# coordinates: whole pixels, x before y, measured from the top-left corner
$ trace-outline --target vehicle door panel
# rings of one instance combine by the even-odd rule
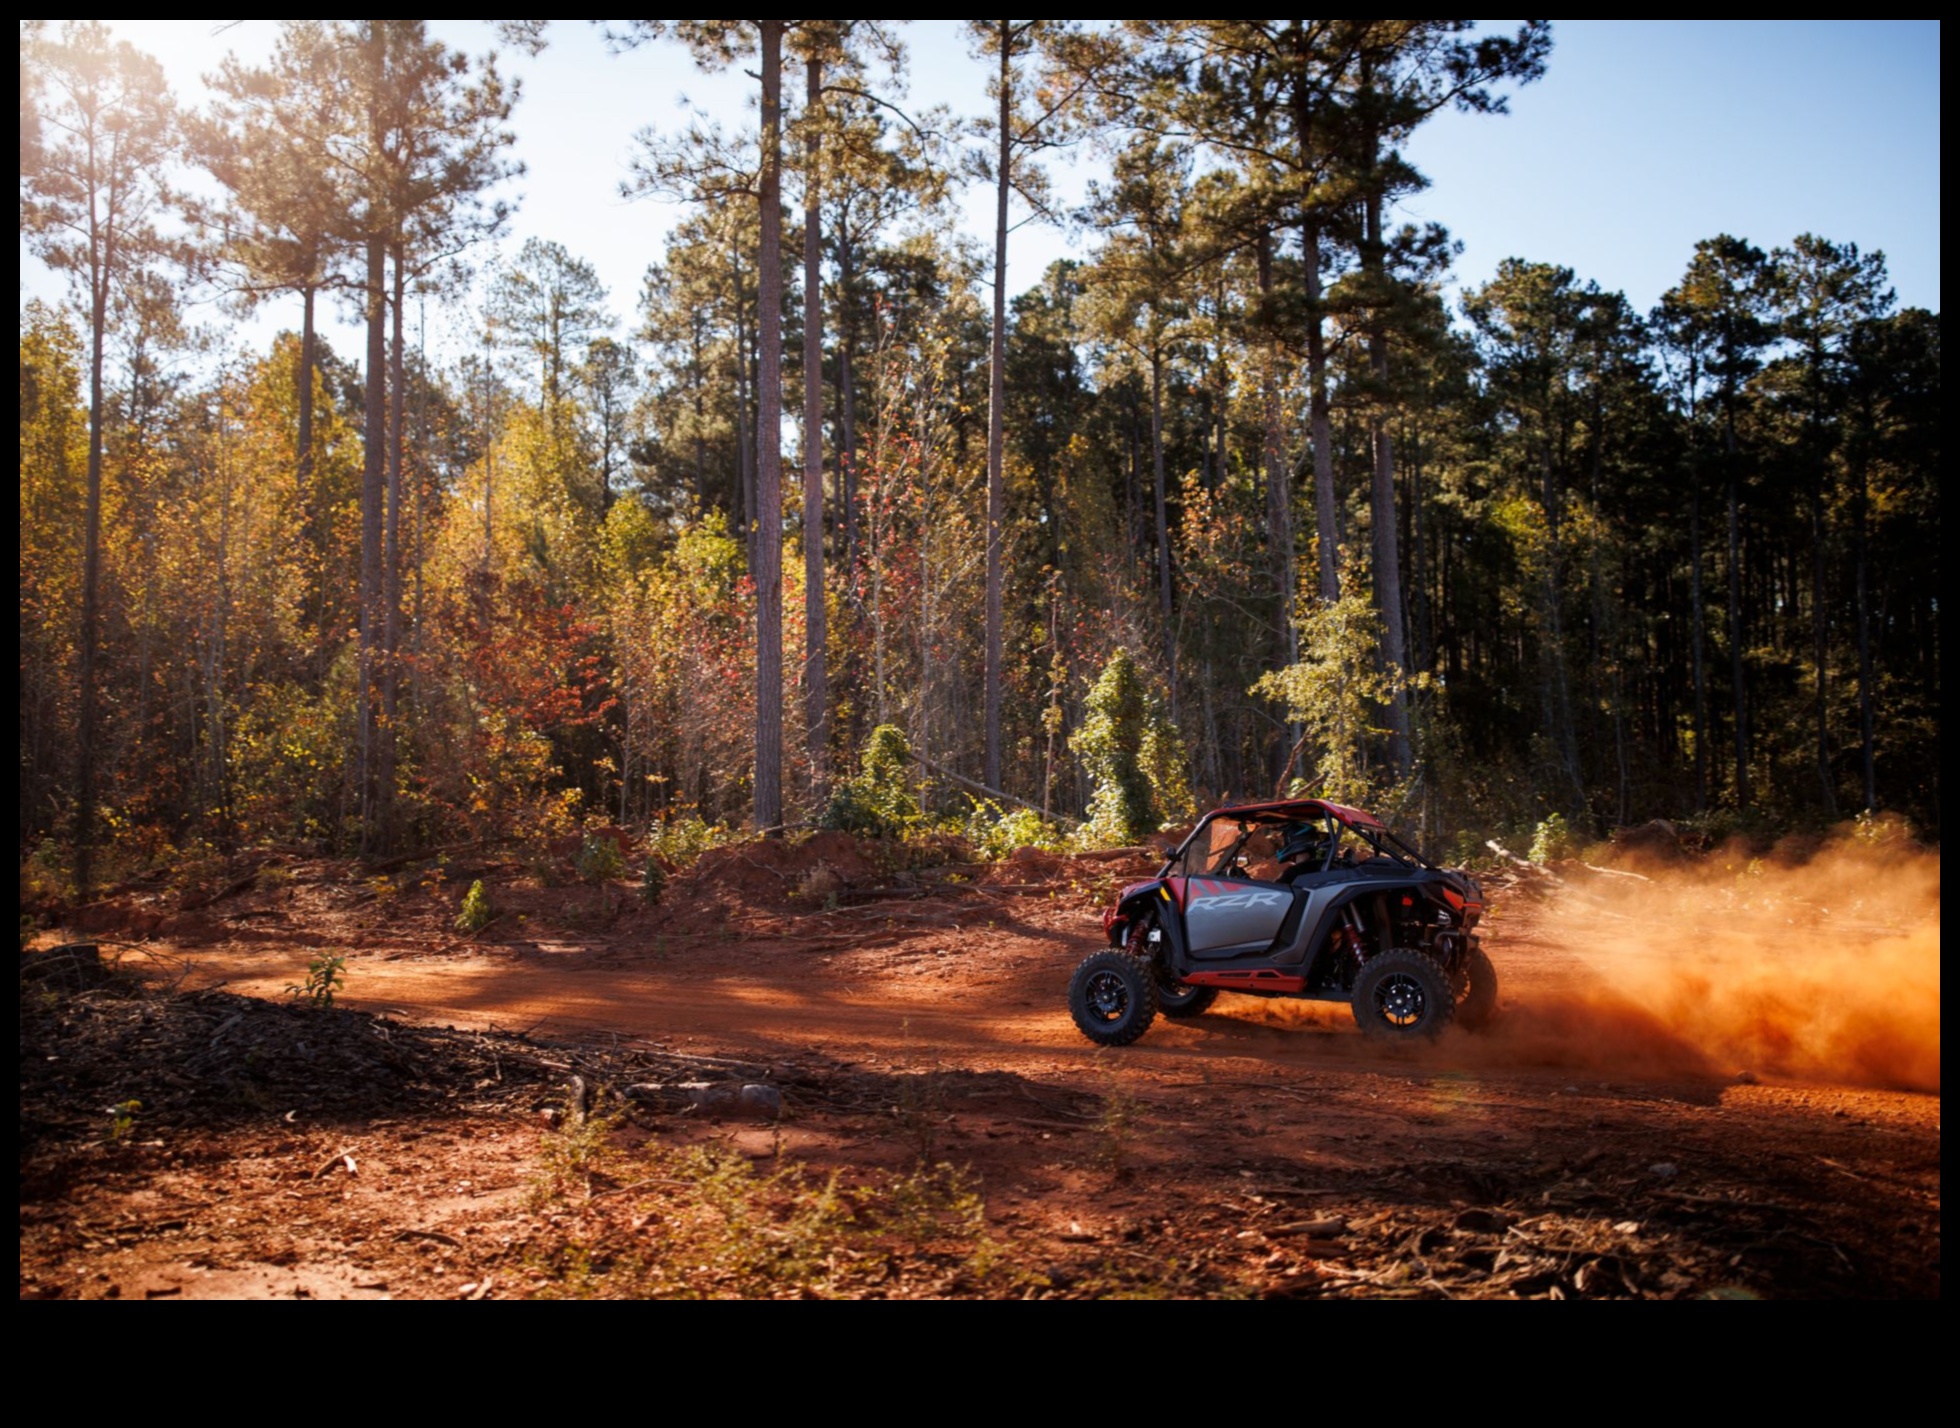
[[[1272,943],[1294,902],[1295,893],[1284,885],[1240,879],[1197,877],[1184,880],[1184,920],[1187,945],[1192,956],[1199,958],[1216,958],[1263,950]]]

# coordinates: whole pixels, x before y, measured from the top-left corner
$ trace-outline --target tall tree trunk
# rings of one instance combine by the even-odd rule
[[[813,121],[809,140],[804,245],[803,423],[804,427],[803,522],[806,591],[805,716],[812,802],[820,808],[827,797],[826,752],[829,732],[826,651],[827,630],[823,538],[821,207],[821,132],[816,126],[816,112],[822,96],[822,62],[814,57],[806,65],[806,118]]]
[[[385,239],[378,232],[368,238],[365,292],[367,335],[361,512],[361,552],[359,652],[361,852],[372,853],[381,846],[379,765],[382,731],[377,687],[383,624],[383,535],[386,477],[386,304]]]
[[[706,459],[705,418],[705,378],[701,355],[701,327],[698,317],[690,323],[690,373],[694,419],[694,469],[695,503],[697,516],[705,518],[709,505]]]
[[[488,590],[488,578],[492,568],[493,532],[494,460],[498,432],[495,409],[495,379],[490,363],[489,344],[486,340],[484,405],[485,436],[484,451],[485,474],[484,479],[482,570],[486,595]]]
[[[848,588],[854,589],[858,535],[857,489],[858,480],[857,397],[855,373],[856,339],[855,314],[852,305],[853,279],[850,244],[846,238],[839,243],[838,293],[840,322],[838,463],[840,470],[842,534],[841,553]]]
[[[1703,583],[1703,545],[1701,531],[1700,472],[1692,463],[1690,469],[1690,532],[1691,554],[1692,663],[1695,755],[1695,809],[1698,814],[1707,809],[1708,761],[1706,745],[1708,725],[1705,664],[1704,658],[1705,618]]]
[[[328,607],[324,522],[327,503],[322,494],[314,489],[314,394],[316,285],[310,282],[302,288],[303,307],[302,328],[296,384],[297,421],[295,482],[307,555],[313,567],[313,612],[315,674],[324,674],[326,662]]]
[[[1339,599],[1339,543],[1332,455],[1331,418],[1327,371],[1327,354],[1322,311],[1321,242],[1318,224],[1308,224],[1303,233],[1303,265],[1307,304],[1306,337],[1310,422],[1315,498],[1318,590],[1323,602],[1331,603]]]
[[[78,902],[87,898],[92,886],[97,731],[101,497],[104,441],[104,374],[107,307],[115,254],[113,234],[99,234],[91,228],[90,255],[101,254],[100,265],[90,274],[91,322],[89,427],[84,520],[83,561],[79,642],[79,700],[77,724],[77,799],[74,824],[75,876]],[[92,226],[95,205],[90,204]]]
[[[1815,664],[1815,691],[1814,706],[1815,738],[1814,757],[1823,808],[1827,817],[1836,817],[1837,803],[1831,767],[1828,715],[1828,645],[1825,588],[1825,518],[1824,514],[1826,471],[1821,452],[1815,452],[1816,468],[1810,502],[1813,659]]]
[[[1858,459],[1855,492],[1855,569],[1861,751],[1864,812],[1876,812],[1873,668],[1869,588],[1869,475],[1863,456]]]
[[[401,241],[398,235],[392,252],[391,347],[389,361],[387,491],[384,538],[382,655],[380,669],[383,727],[379,773],[380,795],[385,837],[392,837],[399,720],[402,583],[401,540],[405,422],[405,267]]]
[[[1159,588],[1165,667],[1174,715],[1178,688],[1175,629],[1173,622],[1172,569],[1167,509],[1167,479],[1162,427],[1162,378],[1163,360],[1160,352],[1154,351],[1150,354],[1151,377],[1151,439]]]
[[[1541,477],[1541,500],[1547,524],[1549,544],[1542,587],[1547,635],[1541,655],[1544,670],[1546,733],[1558,755],[1560,769],[1573,791],[1576,807],[1587,803],[1579,762],[1564,639],[1562,587],[1562,497],[1557,487],[1552,441],[1549,431],[1544,438]]]
[[[360,852],[368,855],[379,848],[379,748],[382,732],[377,692],[378,656],[382,638],[383,568],[383,532],[386,474],[386,233],[383,228],[385,208],[378,175],[370,175],[366,216],[366,267],[363,294],[366,335],[361,512],[361,545],[358,679],[359,731]],[[385,102],[388,74],[388,44],[385,23],[369,20],[364,32],[368,113],[368,153],[378,156],[385,151]]]
[[[736,323],[735,388],[737,417],[735,437],[737,470],[733,502],[736,527],[742,532],[747,569],[753,574],[758,564],[754,524],[756,510],[753,441],[754,429],[750,396],[750,336],[747,312],[742,290],[740,250],[736,245],[734,252]],[[739,238],[731,237],[731,243],[739,244]]]
[[[1011,159],[1012,62],[1011,21],[1000,20],[996,218],[989,394],[987,470],[988,490],[986,545],[986,629],[985,634],[984,783],[1001,788],[1002,737],[1003,589],[1002,552],[1005,518],[1004,465],[1004,372],[1009,183]]]
[[[1739,512],[1739,474],[1733,404],[1729,402],[1725,420],[1725,476],[1726,480],[1728,620],[1733,685],[1734,781],[1736,809],[1741,812],[1750,806],[1748,705],[1745,678],[1746,674],[1743,638],[1741,547]]]
[[[759,193],[760,212],[759,337],[757,412],[756,555],[757,626],[754,821],[757,830],[779,835],[783,819],[781,775],[782,743],[782,473],[781,468],[782,344],[781,75],[784,20],[762,20],[761,27],[762,148]]]
[[[1262,452],[1265,474],[1268,538],[1275,595],[1276,628],[1279,633],[1277,659],[1287,667],[1298,662],[1300,646],[1292,609],[1296,586],[1291,487],[1281,428],[1282,408],[1279,386],[1280,357],[1276,316],[1273,310],[1273,269],[1272,234],[1263,231],[1257,247],[1257,278],[1262,305],[1263,359],[1261,374],[1262,427]]]
[[[1427,674],[1432,671],[1434,659],[1433,620],[1429,590],[1431,577],[1428,567],[1428,545],[1424,526],[1425,506],[1422,470],[1422,448],[1419,425],[1413,425],[1411,431],[1408,496],[1410,523],[1412,629],[1414,644],[1414,665],[1417,673]]]
[[[1362,248],[1363,264],[1372,280],[1375,308],[1370,314],[1367,344],[1370,369],[1377,390],[1369,421],[1372,450],[1371,516],[1377,604],[1382,614],[1384,662],[1392,672],[1388,708],[1390,756],[1399,776],[1406,777],[1411,769],[1410,725],[1406,691],[1405,621],[1397,536],[1399,527],[1395,498],[1393,442],[1386,416],[1389,375],[1385,305],[1388,280],[1382,234],[1382,195],[1378,188],[1369,191],[1366,208],[1366,240]]]

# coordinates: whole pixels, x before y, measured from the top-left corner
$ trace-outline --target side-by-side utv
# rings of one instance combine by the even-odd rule
[[[1067,999],[1077,1027],[1099,1045],[1124,1046],[1142,1036],[1160,1012],[1175,1019],[1198,1016],[1224,991],[1348,1003],[1363,1032],[1384,1039],[1435,1037],[1450,1022],[1475,1030],[1486,1024],[1496,1007],[1497,974],[1474,933],[1486,903],[1478,882],[1463,872],[1439,868],[1408,846],[1371,813],[1319,800],[1296,799],[1225,807],[1205,815],[1152,879],[1126,886],[1102,919],[1111,948],[1084,959],[1071,978]]]

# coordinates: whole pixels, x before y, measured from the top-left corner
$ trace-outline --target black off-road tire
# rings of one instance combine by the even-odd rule
[[[1464,960],[1462,988],[1455,1007],[1454,1022],[1469,1031],[1481,1031],[1489,1025],[1497,1010],[1498,976],[1488,955],[1479,947],[1472,947]]]
[[[1193,986],[1176,979],[1160,967],[1156,975],[1159,1010],[1164,1016],[1175,1019],[1195,1018],[1208,1010],[1216,1000],[1218,989],[1205,986]]]
[[[1216,999],[1218,989],[1185,984],[1172,975],[1159,959],[1168,953],[1168,948],[1153,948],[1148,934],[1160,925],[1153,916],[1145,916],[1136,922],[1126,943],[1131,953],[1154,966],[1159,1011],[1167,1017],[1178,1019],[1194,1018],[1207,1011]]]
[[[1454,1017],[1456,1004],[1449,978],[1437,964],[1419,951],[1397,948],[1377,955],[1364,964],[1354,983],[1351,1011],[1363,1034],[1388,1042],[1435,1039]]]
[[[1148,964],[1124,950],[1108,950],[1088,956],[1074,971],[1068,987],[1068,1005],[1076,1025],[1090,1040],[1104,1046],[1126,1046],[1141,1037],[1155,1019],[1159,1007],[1156,976]]]

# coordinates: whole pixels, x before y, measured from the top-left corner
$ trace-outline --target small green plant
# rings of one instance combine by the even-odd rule
[[[592,1096],[589,1108],[583,1078],[575,1078],[568,1090],[559,1125],[541,1141],[539,1169],[530,1186],[530,1200],[533,1208],[542,1208],[554,1201],[570,1198],[574,1192],[589,1200],[594,1178],[619,1162],[622,1153],[613,1145],[613,1135],[626,1120],[623,1109],[608,1104],[603,1089]]]
[[[345,981],[344,956],[323,953],[309,962],[307,976],[303,983],[292,984],[286,989],[290,995],[320,1009],[329,1009]]]
[[[821,904],[828,910],[834,910],[845,887],[845,881],[838,871],[825,862],[818,861],[801,879],[792,893],[799,899]]]
[[[1540,822],[1535,829],[1530,854],[1531,861],[1542,864],[1576,857],[1580,850],[1581,844],[1560,812],[1553,812]]]
[[[1112,1069],[1106,1076],[1102,1105],[1096,1124],[1098,1140],[1096,1159],[1119,1180],[1127,1178],[1130,1172],[1130,1154],[1136,1128],[1144,1110],[1143,1103],[1118,1080]]]
[[[903,731],[889,724],[876,727],[862,754],[860,774],[839,784],[819,821],[822,827],[870,837],[902,838],[922,821],[923,814],[910,786],[911,753]]]
[[[577,873],[581,880],[594,884],[606,882],[621,876],[624,871],[624,859],[617,841],[609,836],[588,834],[584,837],[576,865]]]
[[[951,1118],[946,1114],[944,1076],[936,1064],[923,1073],[913,1073],[896,1078],[894,1116],[911,1142],[916,1155],[916,1164],[922,1168],[937,1161],[940,1134]]]
[[[457,930],[473,935],[489,924],[495,915],[482,881],[474,880],[465,896],[454,925]]]
[[[129,1099],[117,1103],[107,1109],[109,1123],[104,1134],[105,1143],[113,1145],[125,1142],[134,1131],[136,1118],[142,1107],[142,1102],[137,1099]]]
[[[664,895],[667,883],[667,872],[655,856],[649,855],[646,859],[641,878],[640,895],[643,902],[649,906],[658,905]]]

